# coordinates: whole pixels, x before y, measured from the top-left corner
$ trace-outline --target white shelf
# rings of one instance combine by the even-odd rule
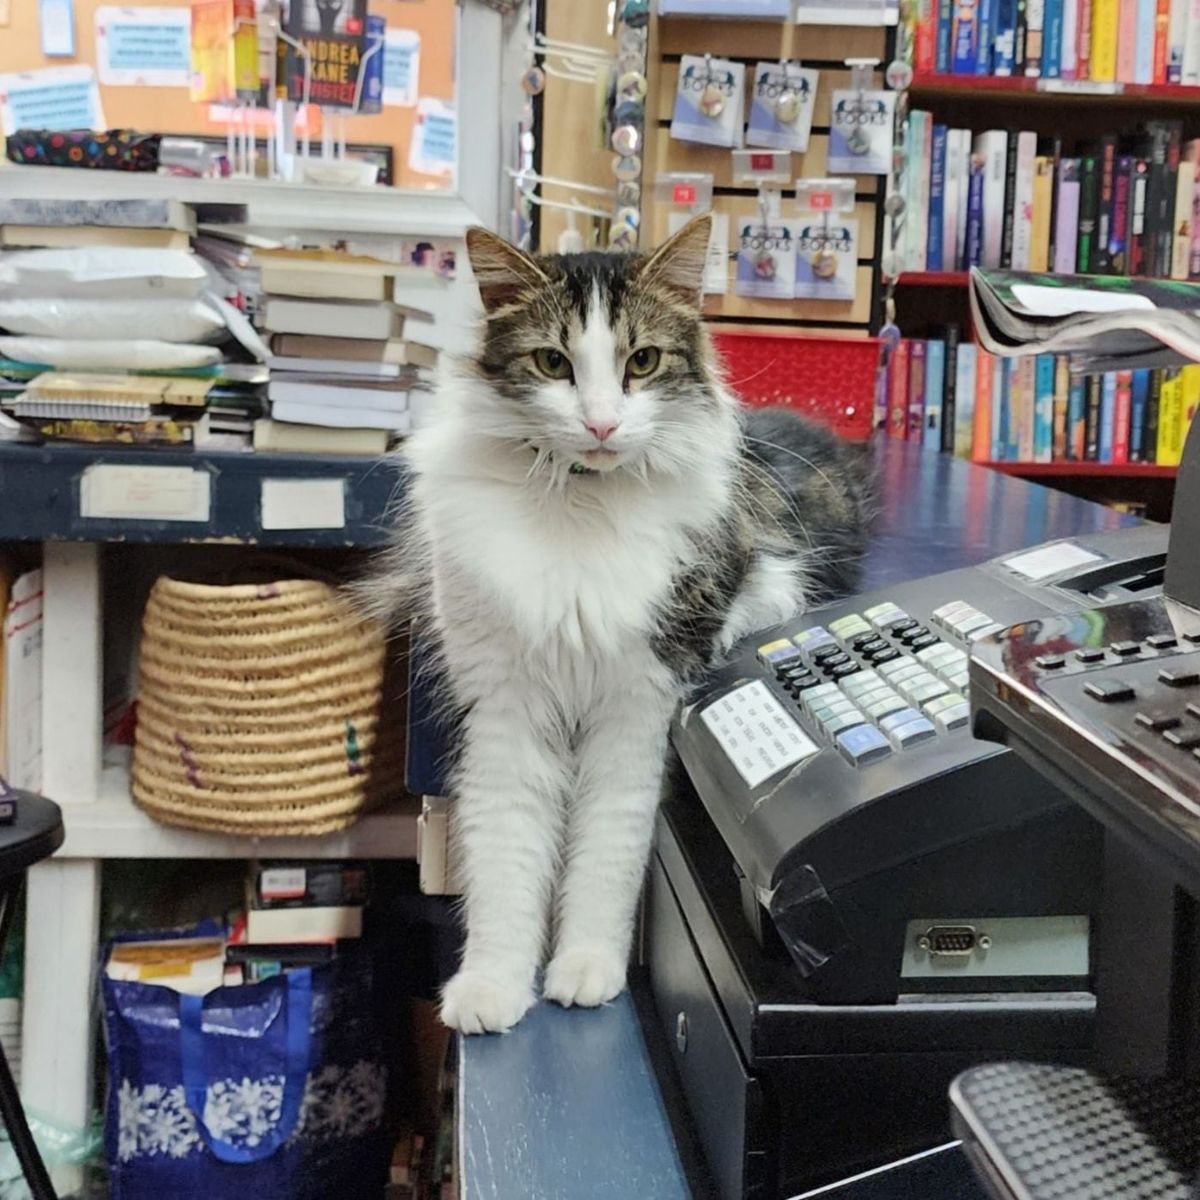
[[[163,824],[136,807],[131,797],[128,768],[123,765],[107,765],[102,774],[98,800],[94,803],[62,804],[66,837],[57,858],[88,859],[129,858],[145,859],[288,858],[334,859],[411,859],[416,858],[418,802],[414,800],[369,814],[342,833],[319,837],[255,837],[199,832]]]
[[[449,238],[461,238],[472,224],[487,223],[460,197],[449,193],[382,187],[336,188],[248,179],[201,179],[139,172],[0,165],[0,193],[7,198],[76,199],[82,194],[90,199],[169,198],[192,204],[245,204],[249,211],[248,225],[272,229],[326,231]]]

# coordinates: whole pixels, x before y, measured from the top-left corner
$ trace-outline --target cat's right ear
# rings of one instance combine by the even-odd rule
[[[466,240],[468,255],[484,309],[489,316],[517,300],[522,294],[543,287],[549,283],[549,279],[532,258],[500,237],[477,225],[466,230]]]
[[[665,287],[696,308],[701,306],[703,279],[712,225],[712,214],[706,213],[692,219],[657,249],[644,263],[641,269],[641,278]]]

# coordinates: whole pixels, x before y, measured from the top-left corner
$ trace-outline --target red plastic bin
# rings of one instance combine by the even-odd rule
[[[880,351],[879,338],[845,338],[734,332],[726,330],[713,333],[713,341],[722,360],[730,388],[745,404],[793,407],[847,439],[866,439],[871,435]]]

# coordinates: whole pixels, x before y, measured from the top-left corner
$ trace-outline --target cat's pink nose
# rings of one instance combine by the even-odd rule
[[[588,421],[584,422],[586,428],[595,436],[598,441],[603,442],[618,428],[618,422],[609,422]]]

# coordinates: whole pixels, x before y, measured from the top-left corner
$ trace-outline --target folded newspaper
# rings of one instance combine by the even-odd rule
[[[1058,353],[1072,356],[1072,368],[1090,373],[1125,369],[1171,367],[1200,361],[1200,282],[1105,276],[1084,276],[974,269],[970,277],[970,303],[978,339],[983,348],[1002,357]]]

